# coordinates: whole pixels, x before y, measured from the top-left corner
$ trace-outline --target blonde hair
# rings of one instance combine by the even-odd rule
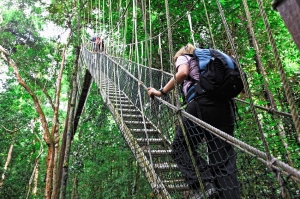
[[[195,48],[192,44],[188,43],[187,45],[180,48],[181,49],[177,51],[174,57],[174,62],[176,62],[177,58],[182,55],[185,54],[193,54],[193,52]]]

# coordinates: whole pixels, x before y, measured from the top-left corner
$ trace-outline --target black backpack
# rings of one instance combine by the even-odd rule
[[[223,52],[211,49],[205,49],[195,48],[193,55],[194,59],[197,61],[199,68],[200,81],[193,80],[193,85],[188,90],[186,98],[187,102],[189,102],[197,96],[201,95],[212,96],[218,98],[230,99],[236,97],[244,88],[241,75],[247,76],[243,71],[239,71],[235,60]]]

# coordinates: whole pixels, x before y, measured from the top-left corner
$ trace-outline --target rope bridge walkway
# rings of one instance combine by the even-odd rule
[[[248,7],[249,1],[244,0],[235,6],[230,5],[225,1],[192,1],[181,6],[183,16],[170,16],[168,0],[160,2],[130,0],[117,2],[94,1],[90,0],[88,7],[94,12],[88,12],[87,18],[94,23],[95,30],[105,43],[98,46],[84,37],[79,62],[78,85],[81,92],[77,104],[77,112],[74,123],[77,125],[92,81],[97,85],[102,96],[132,152],[143,171],[154,193],[157,198],[193,198],[194,190],[194,183],[204,196],[196,198],[208,198],[205,193],[207,176],[212,176],[218,193],[215,198],[225,199],[252,198],[300,198],[300,166],[299,162],[300,124],[298,97],[292,87],[297,80],[286,76],[284,67],[287,63],[282,62],[264,8],[269,5],[268,1],[257,0],[257,4],[251,1],[251,11]],[[194,46],[208,44],[215,49],[221,49],[225,52],[230,51],[240,70],[242,65],[248,76],[248,81],[242,76],[245,92],[235,99],[237,114],[236,127],[232,136],[187,113],[179,102],[180,95],[177,87],[165,96],[150,99],[147,93],[147,87],[162,88],[175,74],[172,64],[166,69],[164,65],[171,63],[174,50],[173,37],[175,42],[186,43],[191,40]],[[182,129],[184,144],[176,142],[176,129]],[[152,23],[154,19],[163,26],[152,30]],[[190,32],[190,38],[184,38],[186,30]],[[160,11],[165,5],[165,19]],[[160,8],[159,12],[151,9],[156,6]],[[183,170],[194,175],[183,175]],[[223,11],[222,4],[228,6]],[[210,172],[206,177],[204,170]],[[161,69],[153,68],[161,65]],[[180,149],[185,149],[184,155]],[[185,161],[179,163],[178,159]],[[264,25],[265,31],[261,29]]]
[[[81,71],[78,77],[79,85],[83,86],[78,90],[86,90],[89,86],[85,82],[91,78],[97,85],[101,95],[108,107],[133,154],[138,162],[152,188],[153,192],[157,198],[183,198],[183,194],[190,190],[172,157],[172,151],[171,142],[174,137],[175,128],[179,125],[181,117],[187,118],[193,122],[191,126],[186,126],[186,128],[195,128],[195,134],[200,133],[194,125],[198,125],[214,134],[216,137],[235,147],[235,154],[232,155],[237,158],[237,171],[231,171],[237,174],[239,183],[237,185],[231,184],[232,186],[228,189],[237,189],[240,194],[241,198],[299,198],[300,174],[299,167],[295,168],[264,152],[260,144],[254,147],[247,144],[248,139],[247,134],[251,133],[255,135],[255,130],[253,118],[248,121],[238,121],[243,124],[243,129],[237,128],[235,132],[235,138],[186,113],[185,111],[174,106],[173,92],[161,98],[150,99],[147,94],[147,85],[150,85],[150,80],[154,87],[158,88],[171,78],[172,74],[156,69],[147,67],[122,58],[113,57],[104,53],[98,53],[92,52],[92,45],[89,44],[81,48],[81,57],[79,62]],[[206,138],[199,141],[199,147],[198,151],[203,159],[208,160],[209,155],[215,152],[208,149],[208,142],[212,142],[217,141]],[[241,100],[236,100],[240,111],[244,111],[244,115],[252,114],[249,110],[249,104]],[[215,176],[220,181],[227,178],[228,173],[220,171],[216,171]],[[219,187],[219,192],[225,192],[227,191]],[[232,198],[228,195],[224,194],[223,198]],[[198,176],[199,183],[202,184],[201,178]],[[263,109],[263,107],[255,106],[259,109]],[[152,74],[152,79],[149,78],[149,74]],[[262,117],[268,117],[268,115],[262,115]]]

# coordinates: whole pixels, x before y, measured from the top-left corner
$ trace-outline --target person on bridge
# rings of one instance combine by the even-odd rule
[[[93,52],[102,52],[104,49],[104,41],[100,38],[102,37],[96,36],[98,37],[93,37],[91,40],[92,43],[93,41]]]
[[[200,174],[202,182],[207,198],[236,199],[240,198],[239,188],[240,188],[237,178],[236,154],[232,145],[224,141],[208,131],[205,130],[196,125],[187,118],[182,118],[189,142],[197,168]],[[223,131],[234,137],[234,124],[235,118],[233,106],[230,100],[219,99],[204,94],[196,97],[187,104],[186,112]],[[172,145],[172,157],[177,164],[187,183],[192,191],[189,198],[196,199],[205,198],[201,190],[200,183],[192,162],[182,129],[178,125]],[[199,80],[199,71],[196,60],[192,57],[195,48],[192,44],[185,45],[175,54],[174,59],[176,70],[176,80],[177,84],[183,83],[182,90],[186,97],[188,89],[193,83],[192,79]],[[160,97],[166,94],[176,87],[174,77],[163,87],[159,91],[151,87],[147,88],[148,95],[152,98],[155,96]],[[199,146],[206,141],[209,161],[204,160],[205,154],[199,154]]]

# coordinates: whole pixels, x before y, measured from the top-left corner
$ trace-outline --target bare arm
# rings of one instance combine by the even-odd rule
[[[189,73],[189,66],[184,64],[182,65],[180,65],[176,74],[175,75],[177,84],[180,84],[188,77]],[[164,93],[168,93],[169,92],[175,88],[175,81],[174,77],[172,78],[171,78],[169,82],[163,87],[163,91]],[[154,88],[150,87],[146,90],[148,90],[148,95],[151,97],[155,96],[161,97],[163,94],[159,91]]]

